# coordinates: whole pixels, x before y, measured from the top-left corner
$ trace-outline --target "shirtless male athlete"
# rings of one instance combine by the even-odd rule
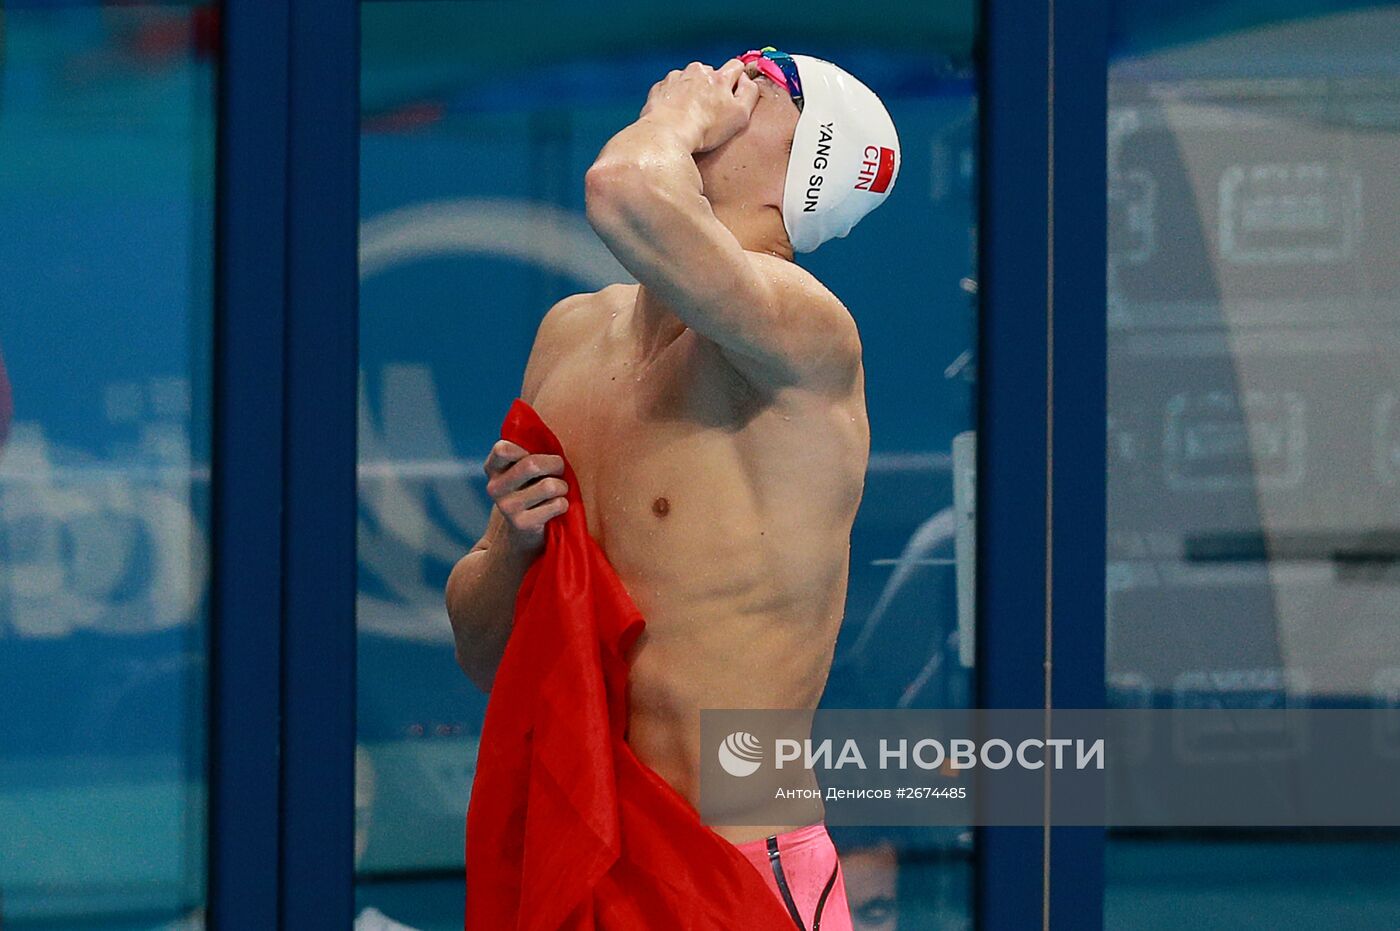
[[[897,171],[898,141],[886,110],[868,88],[829,62],[765,49],[712,68],[696,62],[653,85],[639,119],[609,140],[586,175],[586,214],[597,234],[638,282],[564,299],[544,316],[526,367],[521,395],[558,435],[579,482],[591,533],[648,622],[631,661],[628,742],[639,758],[696,805],[702,708],[815,708],[826,683],[846,597],[851,527],[861,498],[869,448],[860,341],[852,315],[792,257],[848,230],[886,197]],[[511,631],[513,604],[524,573],[543,546],[546,522],[567,509],[562,460],[501,440],[484,464],[494,506],[485,535],[454,569],[446,591],[458,662],[472,680],[488,691]],[[832,850],[820,825],[787,835],[789,826],[715,828],[766,868],[766,838]]]

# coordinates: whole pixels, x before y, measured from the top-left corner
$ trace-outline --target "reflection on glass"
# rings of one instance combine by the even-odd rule
[[[205,863],[205,619],[208,570],[209,331],[211,319],[214,79],[208,11],[141,5],[7,9],[0,38],[0,340],[0,830],[0,923],[6,928],[173,927],[195,920],[203,903]]]
[[[1391,5],[1326,16],[1301,16],[1300,4],[1242,3],[1204,29],[1195,16],[1147,3],[1119,2],[1117,30],[1125,49],[1110,73],[1109,160],[1108,686],[1114,704],[1201,707],[1366,706],[1400,700],[1400,496],[1396,495],[1400,280],[1400,118],[1400,8]],[[1359,844],[1316,830],[1285,838],[1137,835],[1110,844],[1108,915],[1111,928],[1315,926],[1391,929],[1400,922],[1400,848],[1393,836],[1369,835]]]
[[[970,65],[972,8],[855,10],[818,25],[774,10],[668,11],[663,23],[631,3],[539,14],[508,3],[393,3],[363,6],[363,132],[362,136],[359,709],[362,774],[373,773],[374,790],[361,819],[360,905],[416,928],[460,927],[464,816],[485,700],[456,667],[441,594],[449,569],[483,532],[489,509],[481,466],[509,403],[520,391],[523,366],[540,318],[559,298],[626,278],[583,217],[583,175],[606,140],[635,117],[651,84],[692,59],[714,63],[770,41],[842,62],[880,92],[899,128],[904,157],[897,194],[851,237],[801,260],[843,300],[857,319],[864,347],[872,456],[853,536],[846,617],[824,703],[831,707],[962,706],[970,700],[970,653],[959,640],[959,591],[970,591],[970,561],[955,558],[967,535],[973,449],[976,109]],[[836,836],[837,848],[856,857],[846,871],[859,928],[969,927],[969,837],[963,831]]]

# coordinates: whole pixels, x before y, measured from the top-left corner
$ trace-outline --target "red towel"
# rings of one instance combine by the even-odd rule
[[[634,756],[626,742],[628,653],[645,623],[599,546],[588,534],[578,481],[566,461],[569,510],[548,523],[545,548],[525,575],[515,606],[514,627],[489,698],[467,820],[466,865],[466,928],[470,931],[631,931],[792,930],[792,921],[744,855],[701,822],[693,806]],[[503,423],[500,435],[533,453],[564,454],[559,441],[530,406],[517,398]]]

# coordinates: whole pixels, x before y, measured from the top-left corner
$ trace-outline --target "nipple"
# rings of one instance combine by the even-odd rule
[[[664,517],[669,513],[670,507],[668,499],[663,496],[655,499],[652,505],[653,513],[659,517]]]

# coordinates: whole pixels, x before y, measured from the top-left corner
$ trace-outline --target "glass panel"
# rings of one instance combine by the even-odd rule
[[[1114,8],[1119,49],[1110,74],[1109,285],[1108,686],[1114,704],[1363,706],[1400,700],[1400,497],[1395,493],[1400,466],[1400,251],[1400,61],[1395,54],[1400,6],[1320,13],[1335,4],[1283,2],[1215,4],[1209,16],[1189,7],[1124,0]],[[1117,835],[1109,847],[1108,926],[1113,929],[1314,927],[1393,928],[1400,924],[1400,839],[1391,832],[1294,831]]]
[[[0,923],[6,928],[146,928],[195,921],[205,898],[205,621],[208,568],[209,377],[212,304],[215,85],[211,10],[169,5],[8,4],[0,27],[0,333],[0,373],[0,437],[9,432],[0,455],[0,866]]]
[[[821,20],[773,7],[669,8],[662,18],[647,4],[531,7],[499,2],[447,3],[394,2],[363,5],[360,521],[360,904],[418,928],[461,927],[464,816],[485,700],[456,667],[442,593],[450,568],[483,533],[490,507],[481,466],[509,403],[520,391],[524,364],[541,317],[555,301],[626,277],[584,220],[583,174],[610,136],[635,119],[651,84],[693,59],[715,63],[769,40],[842,63],[883,95],[899,129],[904,159],[895,196],[846,239],[800,259],[852,309],[863,341],[872,454],[852,539],[846,614],[824,703],[831,707],[964,706],[971,696],[971,638],[958,636],[971,622],[971,574],[969,512],[954,506],[972,496],[975,331],[976,101],[971,60],[974,3],[832,7]],[[837,833],[858,928],[970,927],[970,831],[893,832],[870,829]]]

